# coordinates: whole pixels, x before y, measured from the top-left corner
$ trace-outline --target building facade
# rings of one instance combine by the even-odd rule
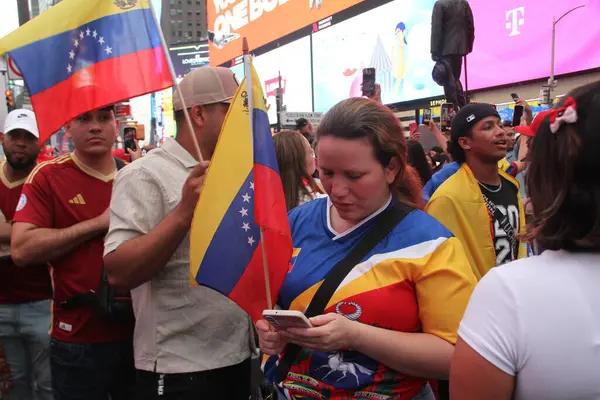
[[[162,0],[161,26],[168,46],[194,42],[199,42],[207,39],[206,0]]]

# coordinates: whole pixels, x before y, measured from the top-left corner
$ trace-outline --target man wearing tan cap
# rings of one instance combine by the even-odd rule
[[[182,80],[180,84],[194,130],[188,128],[179,96],[174,96],[174,107],[178,133],[176,139],[166,138],[163,145],[121,171],[116,177],[111,205],[110,228],[105,241],[105,264],[111,283],[119,288],[131,290],[136,320],[134,339],[135,364],[138,371],[138,399],[214,399],[219,398],[248,399],[250,386],[250,322],[245,313],[227,298],[207,288],[189,286],[189,231],[208,163],[199,163],[191,135],[197,138],[205,161],[211,158],[230,103],[238,87],[233,73],[227,68],[202,67],[193,71]]]

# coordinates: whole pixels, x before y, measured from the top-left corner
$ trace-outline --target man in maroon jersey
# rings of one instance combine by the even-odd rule
[[[118,132],[113,107],[108,107],[80,115],[66,125],[66,132],[73,140],[75,151],[39,166],[32,172],[24,186],[14,219],[12,242],[12,256],[17,265],[49,264],[54,287],[53,318],[51,330],[51,370],[54,395],[61,400],[81,399],[92,400],[126,400],[132,399],[135,376],[132,352],[132,326],[115,322],[95,309],[93,305],[78,301],[86,293],[98,292],[103,264],[103,238],[110,224],[108,211],[116,165],[111,151]]]
[[[12,399],[52,399],[49,363],[49,339],[51,286],[47,267],[43,265],[20,268],[15,265],[10,257],[11,222],[26,179],[36,165],[36,160],[40,152],[39,135],[34,113],[30,110],[18,109],[10,112],[5,121],[2,143],[6,160],[0,164],[0,338],[7,360],[9,374],[0,378],[8,389],[3,398]]]

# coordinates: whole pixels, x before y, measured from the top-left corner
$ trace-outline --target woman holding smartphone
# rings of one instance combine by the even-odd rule
[[[315,200],[294,209],[289,215],[294,247],[294,257],[278,300],[281,310],[305,311],[320,285],[332,269],[373,227],[378,215],[391,207],[407,207],[410,211],[392,230],[345,278],[330,299],[323,315],[310,318],[311,328],[274,329],[265,319],[256,324],[262,351],[272,356],[266,367],[267,375],[275,382],[276,361],[290,343],[300,346],[301,350],[282,382],[277,382],[281,398],[380,398],[388,396],[398,399],[434,399],[427,379],[447,379],[459,321],[475,284],[475,279],[460,242],[441,224],[420,210],[422,205],[419,178],[407,162],[407,150],[401,124],[388,108],[372,100],[355,98],[340,102],[328,112],[319,126],[317,134],[321,181],[329,197]]]

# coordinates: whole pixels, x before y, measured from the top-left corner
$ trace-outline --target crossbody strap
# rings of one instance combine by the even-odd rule
[[[482,192],[482,195],[486,204],[486,206],[494,218],[498,220],[501,227],[506,234],[510,242],[511,246],[511,258],[514,258],[514,251],[517,246],[517,242],[516,233],[513,227],[510,223],[508,213],[505,216],[492,201]],[[495,232],[492,233],[495,235]]]
[[[387,208],[375,218],[372,228],[360,240],[344,258],[334,266],[318,289],[310,303],[305,313],[308,318],[323,314],[328,302],[344,279],[355,266],[379,243],[391,232],[412,209],[398,202],[394,202],[391,206]],[[286,346],[286,351],[277,368],[276,381],[281,382],[285,379],[291,367],[295,361],[301,350],[301,347],[291,343]]]

